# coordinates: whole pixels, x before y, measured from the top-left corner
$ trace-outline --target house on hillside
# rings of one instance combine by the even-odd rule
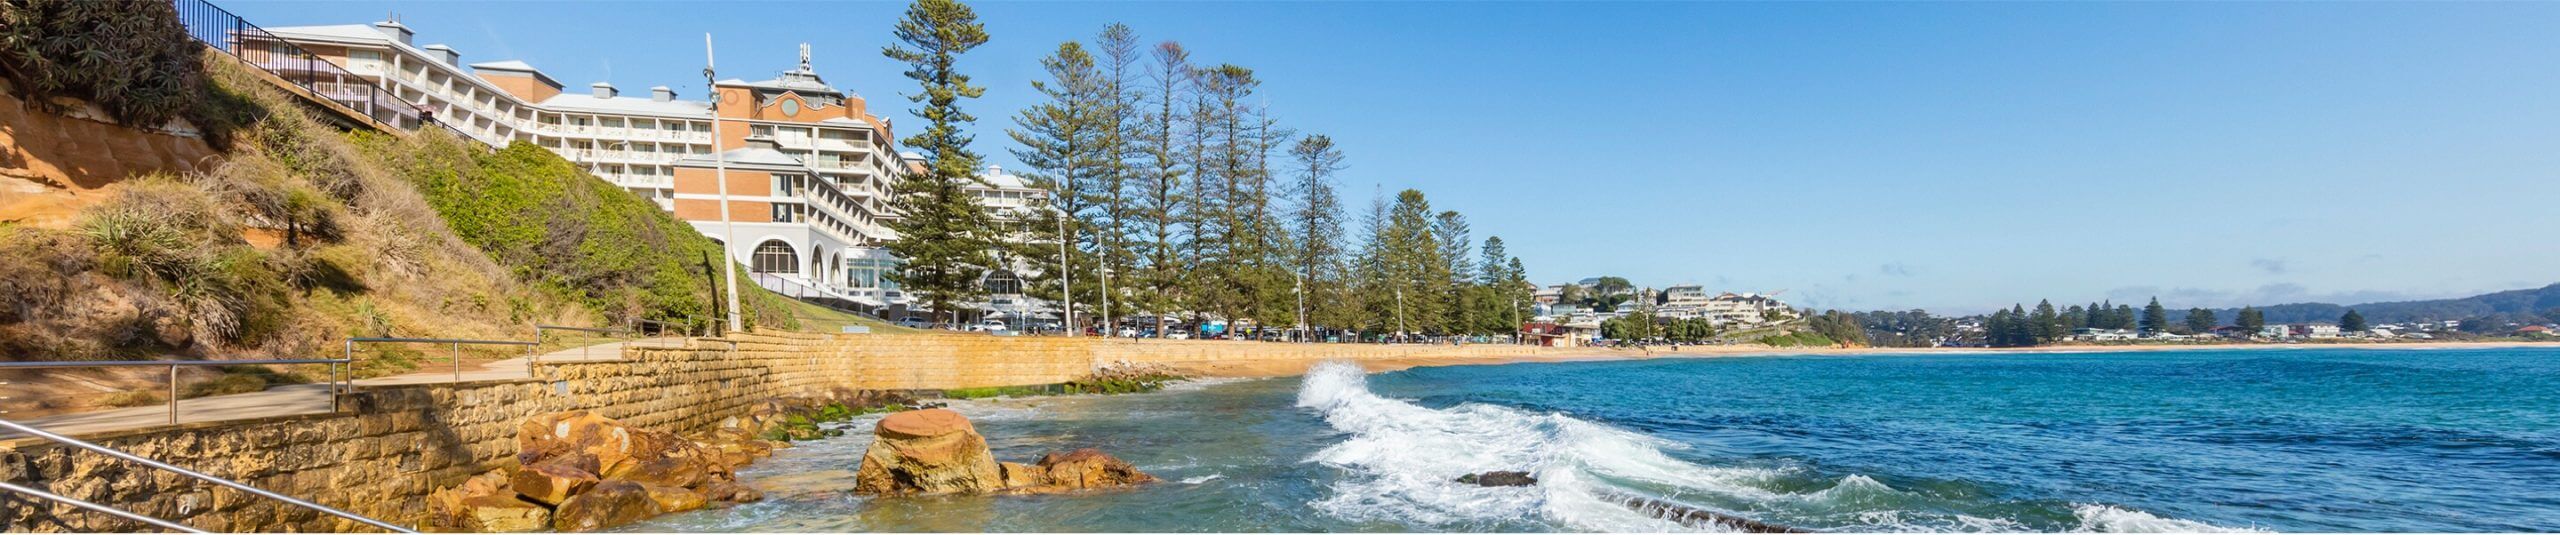
[[[2297,337],[2315,339],[2326,339],[2339,337],[2341,333],[2340,327],[2332,324],[2303,324],[2292,326],[2291,334]]]

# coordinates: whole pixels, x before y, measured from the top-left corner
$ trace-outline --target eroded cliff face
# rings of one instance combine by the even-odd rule
[[[36,103],[25,99],[6,80],[0,80],[0,222],[46,228],[67,228],[80,209],[107,197],[115,186],[127,178],[155,174],[181,174],[203,171],[220,162],[220,154],[184,123],[140,128],[119,124],[93,105],[68,98]]]

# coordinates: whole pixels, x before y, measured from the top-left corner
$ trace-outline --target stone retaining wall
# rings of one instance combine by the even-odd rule
[[[116,449],[396,523],[412,524],[423,515],[422,496],[474,474],[513,463],[516,422],[538,414],[585,408],[636,426],[685,434],[710,429],[765,397],[812,394],[831,388],[910,390],[1049,384],[1076,379],[1107,363],[1128,362],[1191,368],[1237,362],[1311,363],[1331,359],[1499,357],[1536,354],[1541,349],[1517,346],[1398,346],[996,337],[958,334],[843,335],[761,332],[722,339],[691,339],[681,347],[627,348],[618,360],[534,364],[529,379],[361,388],[343,399],[348,408],[339,414],[318,414],[140,429],[78,437]],[[361,525],[100,455],[30,439],[0,442],[0,478],[205,529],[221,531],[352,531]],[[138,531],[148,526],[0,491],[0,531]]]

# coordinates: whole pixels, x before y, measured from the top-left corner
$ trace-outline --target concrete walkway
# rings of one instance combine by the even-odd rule
[[[178,421],[183,424],[330,412],[331,401],[327,384],[281,385],[259,392],[186,399],[178,402]],[[170,419],[167,402],[145,406],[56,415],[26,420],[19,422],[55,433],[77,437],[86,434],[169,425]],[[666,337],[600,344],[552,352],[538,357],[542,362],[571,362],[619,359],[626,344],[638,346],[674,346],[683,344],[683,337]],[[530,359],[521,357],[486,363],[479,369],[461,371],[458,381],[465,382],[530,378]],[[435,372],[435,364],[425,364],[419,372],[353,381],[357,387],[430,384],[458,382],[451,369]],[[15,438],[21,435],[0,429],[0,438]]]

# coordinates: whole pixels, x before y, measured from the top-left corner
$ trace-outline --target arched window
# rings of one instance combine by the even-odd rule
[[[798,264],[795,253],[788,244],[775,240],[767,240],[759,245],[752,255],[751,271],[758,273],[798,273]]]
[[[1022,294],[1022,280],[1009,270],[998,269],[990,272],[984,280],[984,290],[992,294],[1005,295]]]

